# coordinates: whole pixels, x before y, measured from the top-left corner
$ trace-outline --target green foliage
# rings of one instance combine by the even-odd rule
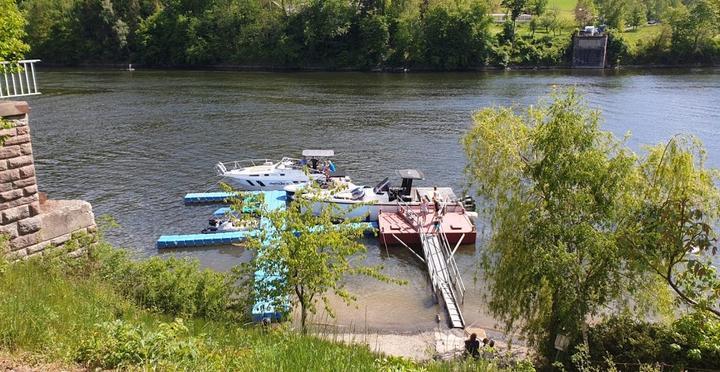
[[[366,250],[365,245],[359,240],[363,237],[366,227],[356,224],[362,220],[358,218],[343,218],[347,211],[333,204],[321,206],[314,214],[313,207],[319,194],[326,191],[314,186],[306,186],[295,197],[293,202],[281,209],[269,210],[264,203],[260,210],[261,220],[260,234],[256,237],[249,238],[247,243],[248,247],[257,251],[251,267],[266,274],[261,280],[255,280],[254,289],[257,297],[265,300],[277,308],[281,308],[287,299],[300,306],[302,327],[305,332],[308,313],[315,313],[317,300],[322,302],[326,311],[332,316],[333,312],[328,300],[328,295],[332,292],[348,304],[356,299],[345,287],[345,277],[351,275],[362,275],[385,281],[400,282],[382,274],[382,266],[371,267],[362,265],[361,261]],[[233,204],[232,208],[239,211],[237,204]]]
[[[133,299],[140,306],[174,316],[203,317],[213,319],[242,319],[246,312],[243,301],[247,298],[241,287],[236,285],[239,278],[236,272],[222,273],[207,269],[203,270],[199,268],[199,261],[186,259],[172,258],[164,259],[156,257],[141,261],[132,261],[125,250],[114,249],[105,243],[98,243],[90,252],[88,265],[99,278],[112,284],[115,289],[125,297]]]
[[[627,9],[627,0],[594,0],[597,7],[600,23],[606,25],[610,28],[619,30],[623,30],[624,28]]]
[[[628,59],[629,51],[626,43],[622,37],[618,32],[612,30],[607,33],[608,35],[608,39],[606,53],[606,58],[607,62],[611,65],[618,66],[623,62]]]
[[[567,64],[571,45],[569,37],[554,37],[547,35],[548,36],[533,37],[531,36],[518,38],[513,45],[495,45],[490,59],[491,63],[502,66],[514,65],[535,66],[563,65]]]
[[[69,270],[61,260],[41,261],[34,260],[8,265],[0,278],[0,349],[21,356],[29,356],[33,361],[80,363],[91,368],[102,368],[176,370],[257,370],[261,371],[282,370],[296,370],[299,365],[311,370],[335,371],[346,370],[350,365],[359,370],[424,370],[423,366],[401,358],[386,358],[372,352],[365,346],[347,346],[313,337],[307,337],[282,329],[266,330],[252,327],[246,328],[235,322],[190,318],[180,321],[141,309],[132,300],[119,295],[111,283],[92,275],[81,275]],[[431,370],[448,370],[452,368],[446,362],[432,365]],[[89,273],[93,268],[84,268]]]
[[[5,61],[9,61],[14,62],[23,59],[24,54],[29,50],[29,46],[25,43],[23,39],[26,35],[24,29],[26,22],[18,8],[15,0],[0,0],[0,62]]]
[[[595,5],[592,1],[588,0],[578,0],[575,6],[574,11],[574,15],[576,22],[579,27],[584,27],[592,24],[596,16],[596,9]]]
[[[674,369],[693,368],[716,369],[720,368],[720,324],[717,320],[704,316],[700,312],[681,316],[670,325],[636,320],[625,316],[611,317],[592,327],[590,331],[590,344],[589,355],[591,360],[601,360],[608,357],[618,364],[623,363],[659,364],[672,365]]]
[[[481,3],[476,2],[466,7],[452,7],[436,6],[429,9],[422,21],[422,32],[424,40],[424,60],[431,66],[441,69],[463,69],[473,66],[484,65],[488,54],[488,43],[489,39],[488,28],[490,21],[485,8]]]
[[[668,13],[668,21],[672,29],[672,50],[676,58],[682,61],[695,60],[707,60],[711,55],[715,55],[718,49],[718,45],[713,41],[714,37],[720,34],[720,5],[708,0],[696,0],[691,2],[686,6],[681,3],[671,9]]]
[[[518,328],[526,334],[531,345],[538,346],[542,354],[552,358],[554,337],[560,333],[575,336],[586,330],[586,317],[594,314],[618,295],[623,288],[623,278],[615,234],[617,227],[614,223],[625,193],[624,181],[630,174],[634,158],[612,135],[599,129],[598,114],[584,107],[574,92],[570,91],[566,96],[555,97],[555,102],[530,109],[526,116],[518,116],[509,109],[486,109],[474,114],[474,125],[462,140],[468,159],[466,171],[470,181],[488,206],[485,210],[492,223],[492,236],[483,254],[482,270],[489,287],[489,310],[511,329]]]
[[[640,272],[658,276],[670,286],[682,302],[699,310],[708,311],[720,319],[720,279],[713,261],[717,251],[717,236],[714,230],[720,213],[720,191],[717,186],[718,170],[705,168],[705,149],[696,139],[676,136],[666,144],[649,148],[647,156],[640,162],[638,177],[633,185],[640,196],[635,200],[622,235],[624,244],[628,245],[632,265]]]
[[[641,25],[645,24],[647,20],[646,16],[647,10],[644,3],[640,1],[635,0],[630,2],[628,15],[627,20],[628,25],[632,26],[636,30]]]
[[[154,370],[179,369],[193,369],[201,365],[218,365],[220,359],[215,350],[215,345],[207,339],[204,335],[192,336],[188,328],[180,318],[171,323],[159,322],[156,331],[147,329],[146,327],[121,320],[96,324],[96,329],[89,338],[83,341],[77,353],[76,360],[92,368],[111,369],[124,369],[130,367],[137,367]]]
[[[69,350],[75,350],[82,340],[84,332],[92,328],[94,323],[119,318],[136,316],[132,303],[115,294],[106,283],[65,276],[62,271],[37,261],[15,263],[7,266],[0,278],[0,322],[0,348],[8,350],[20,350],[42,352],[49,360],[67,360]]]
[[[388,48],[389,32],[388,25],[385,17],[378,15],[373,15],[362,18],[359,25],[361,42],[361,54],[368,59],[359,62],[364,66],[374,67],[384,62],[386,58],[385,54]]]
[[[720,190],[717,185],[718,170],[705,168],[704,148],[695,139],[677,136],[666,144],[649,148],[645,157],[638,157],[610,134],[599,129],[597,113],[588,111],[571,91],[566,97],[556,97],[552,104],[530,109],[527,115],[521,117],[508,108],[482,110],[475,115],[475,125],[464,138],[465,151],[468,157],[467,176],[486,204],[485,212],[492,222],[492,236],[482,258],[483,274],[489,285],[489,310],[504,321],[509,329],[520,329],[543,355],[551,359],[555,334],[566,334],[588,345],[587,319],[611,304],[621,310],[634,309],[642,314],[666,307],[666,293],[672,290],[682,308],[690,307],[703,317],[714,317],[712,325],[720,320],[720,277],[716,266],[717,238],[715,231],[720,213]],[[693,348],[687,358],[698,358],[703,354]]]

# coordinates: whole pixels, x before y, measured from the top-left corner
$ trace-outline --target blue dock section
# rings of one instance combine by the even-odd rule
[[[251,231],[233,231],[233,232],[198,234],[172,235],[164,235],[159,238],[156,243],[156,247],[161,249],[205,246],[220,245],[226,245],[241,242],[255,233]]]
[[[236,195],[235,193],[227,192],[210,192],[208,193],[189,193],[184,196],[184,202],[186,205],[201,204],[226,203],[228,199]]]
[[[268,319],[272,321],[279,321],[290,308],[289,299],[282,299],[262,298],[257,298],[251,312],[252,320],[258,322]],[[264,198],[264,202],[268,210],[276,210],[285,208],[286,204],[286,193],[283,191],[270,191],[265,193]],[[275,233],[270,222],[265,218],[261,218],[260,223],[260,228],[268,232],[263,243],[263,248],[258,250],[257,255],[261,256],[265,248],[267,249],[272,239],[270,235]],[[282,279],[280,273],[267,273],[261,270],[255,271],[255,282],[269,280],[271,283]],[[279,302],[283,304],[279,307],[275,305]]]
[[[203,234],[169,235],[161,236],[156,243],[157,248],[177,248],[218,245],[226,245],[240,242],[259,233],[257,229],[249,231],[243,231]],[[257,298],[252,310],[252,319],[257,322],[267,319],[274,321],[281,320],[290,307],[288,298],[282,300],[266,298]],[[214,192],[210,193],[189,193],[184,198],[185,205],[220,203],[224,203],[235,194],[224,192]],[[282,191],[265,191],[263,192],[247,192],[248,197],[247,201],[252,201],[253,196],[262,193],[265,206],[270,210],[284,209],[286,205],[286,193]],[[264,250],[269,246],[274,230],[270,224],[265,218],[261,218],[259,229],[271,232],[271,234],[267,234],[262,249],[258,250],[257,254],[262,255]],[[282,273],[267,273],[259,270],[255,272],[255,281],[265,281],[276,282],[282,279]],[[377,222],[363,222],[356,225],[365,227],[368,232],[374,232],[378,227]],[[213,214],[214,217],[222,217],[233,211],[228,207],[218,208]],[[243,209],[243,213],[254,213],[255,208],[248,206]],[[278,308],[277,303],[282,303]]]

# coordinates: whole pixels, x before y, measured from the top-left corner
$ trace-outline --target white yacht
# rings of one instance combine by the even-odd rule
[[[337,213],[347,218],[362,218],[368,221],[378,221],[379,212],[396,212],[399,206],[398,200],[402,201],[405,206],[419,206],[424,198],[433,210],[433,200],[437,199],[440,206],[449,212],[453,212],[457,208],[462,208],[462,203],[458,200],[451,188],[447,187],[413,187],[413,181],[425,179],[420,171],[412,169],[396,170],[397,175],[403,180],[400,187],[391,187],[388,177],[374,187],[357,185],[346,179],[334,179],[322,187],[319,193],[308,194],[300,194],[304,197],[313,199],[313,213],[318,214],[325,208],[331,207],[338,208]],[[291,199],[304,185],[291,185],[284,188]]]
[[[334,156],[334,150],[303,150],[301,159],[285,157],[278,161],[267,159],[258,159],[224,162],[218,162],[215,167],[219,176],[229,179],[235,188],[250,191],[261,191],[282,190],[286,185],[302,184],[311,180],[323,180],[337,176],[335,166],[329,159]]]

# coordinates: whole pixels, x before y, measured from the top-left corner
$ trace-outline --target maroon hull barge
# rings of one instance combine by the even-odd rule
[[[407,206],[396,212],[379,212],[379,238],[381,243],[387,246],[404,245],[417,248],[421,246],[421,234],[411,221],[406,216],[405,209],[410,209],[414,215],[421,216],[423,234],[432,235],[437,234],[435,223],[436,218],[432,206],[426,216],[422,219],[420,207],[412,206]],[[458,244],[462,245],[475,243],[477,234],[475,225],[461,204],[452,204],[445,207],[445,213],[439,215],[440,225],[440,232],[445,234],[449,243],[454,245]]]

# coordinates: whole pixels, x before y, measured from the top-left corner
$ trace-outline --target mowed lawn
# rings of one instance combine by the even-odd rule
[[[549,0],[547,6],[548,9],[558,8],[559,10],[564,11],[568,11],[572,12],[574,9],[577,2],[577,0]]]

